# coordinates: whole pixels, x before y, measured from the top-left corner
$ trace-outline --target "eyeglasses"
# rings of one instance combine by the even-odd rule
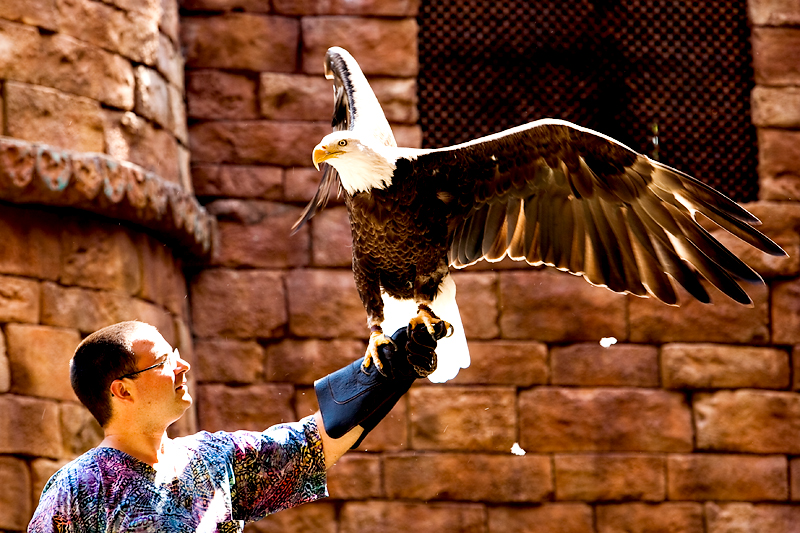
[[[163,366],[169,363],[173,371],[177,366],[177,362],[180,358],[180,354],[177,348],[172,352],[172,354],[161,361],[153,365],[148,367],[119,377],[118,379],[130,378],[146,371]]]

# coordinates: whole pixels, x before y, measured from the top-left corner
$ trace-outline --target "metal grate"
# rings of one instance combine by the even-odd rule
[[[544,117],[561,118],[610,135],[637,150],[688,173],[742,202],[758,199],[756,129],[751,125],[749,98],[753,83],[746,3],[739,0],[715,0],[688,2],[681,0],[550,0],[534,1],[422,0],[420,11],[420,59],[419,92],[423,145],[430,148],[458,143]],[[653,142],[656,125],[658,146]]]

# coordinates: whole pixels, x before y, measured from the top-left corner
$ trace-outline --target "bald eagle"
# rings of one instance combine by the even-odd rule
[[[334,188],[343,194],[349,214],[353,245],[353,269],[357,289],[366,311],[371,334],[364,365],[379,364],[376,347],[386,341],[382,329],[423,322],[429,329],[440,320],[446,320],[455,334],[439,342],[437,371],[427,377],[436,382],[448,381],[469,364],[469,355],[449,268],[462,268],[482,260],[499,261],[506,256],[535,265],[547,265],[583,277],[593,285],[677,305],[676,282],[701,303],[711,302],[701,277],[741,305],[753,303],[737,281],[763,282],[760,276],[702,228],[695,217],[698,212],[742,240],[770,255],[787,255],[778,245],[752,227],[760,221],[727,197],[690,176],[651,159],[602,134],[562,120],[543,119],[462,144],[438,149],[399,148],[379,103],[358,64],[345,49],[329,48],[325,60],[325,77],[334,80],[333,132],[322,139],[313,152],[314,165],[326,163],[317,193],[295,225],[295,230],[324,207]]]

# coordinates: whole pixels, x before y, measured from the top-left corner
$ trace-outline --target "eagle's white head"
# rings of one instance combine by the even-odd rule
[[[313,151],[313,160],[315,167],[319,170],[319,163],[326,162],[338,170],[343,188],[351,195],[361,192],[366,192],[373,188],[385,189],[392,184],[392,178],[396,165],[397,155],[392,153],[394,148],[369,141],[352,131],[337,131],[325,136]]]

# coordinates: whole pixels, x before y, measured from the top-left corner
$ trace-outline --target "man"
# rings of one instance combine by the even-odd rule
[[[281,424],[260,432],[202,432],[186,437],[169,439],[165,429],[180,418],[193,401],[185,378],[190,367],[153,326],[132,320],[107,327],[88,336],[78,347],[70,363],[71,383],[79,399],[90,410],[105,431],[102,443],[60,469],[46,484],[28,532],[70,531],[156,531],[165,533],[191,531],[241,531],[245,522],[261,519],[268,514],[327,496],[325,471],[381,420],[418,376],[408,359],[418,367],[435,369],[435,340],[422,328],[414,331],[398,330],[383,353],[384,368],[363,371],[359,360],[314,384],[322,410],[296,423]],[[436,339],[445,332],[436,330]]]

